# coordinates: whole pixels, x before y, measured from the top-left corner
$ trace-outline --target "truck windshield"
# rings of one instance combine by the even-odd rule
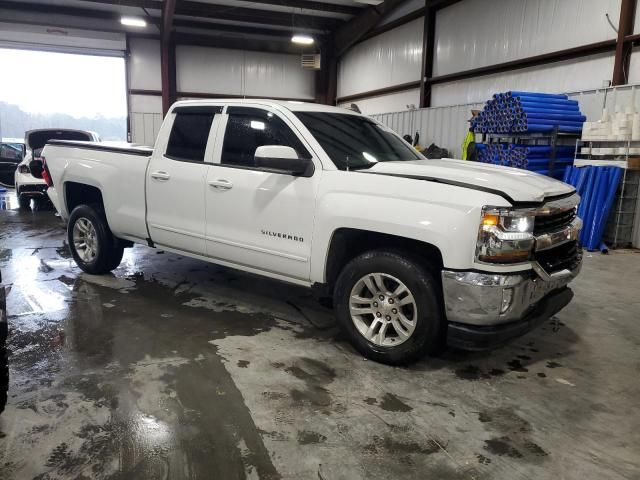
[[[338,168],[342,170],[351,170],[369,168],[379,162],[418,160],[423,160],[412,147],[382,126],[363,116],[336,113],[318,112],[295,112],[296,115],[315,138]]]

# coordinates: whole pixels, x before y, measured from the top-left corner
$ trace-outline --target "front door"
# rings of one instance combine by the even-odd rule
[[[179,106],[172,111],[173,120],[167,145],[156,145],[160,151],[155,151],[147,171],[147,222],[151,238],[156,246],[170,248],[204,256],[206,252],[205,239],[205,182],[210,164],[204,160],[211,158],[215,140],[211,137],[216,130],[212,128],[216,114],[222,111],[222,107],[204,106]]]
[[[316,193],[321,173],[317,159],[313,159],[316,167],[312,177],[301,177],[271,172],[256,166],[253,155],[259,145],[285,145],[294,148],[299,156],[311,157],[310,151],[297,134],[289,120],[272,110],[250,107],[228,107],[221,120],[220,129],[224,130],[223,143],[219,143],[214,154],[214,161],[208,172],[206,184],[206,242],[207,254],[211,257],[267,272],[308,281]]]

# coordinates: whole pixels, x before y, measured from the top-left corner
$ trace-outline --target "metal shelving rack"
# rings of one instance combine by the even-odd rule
[[[640,170],[630,168],[629,159],[639,157],[640,155],[631,155],[631,149],[640,148],[640,141],[628,140],[579,140],[576,144],[574,166],[615,166],[623,168],[623,175],[615,201],[616,209],[610,214],[603,238],[608,245],[613,248],[622,248],[632,246],[640,187]],[[615,149],[616,153],[595,153],[593,149]],[[583,148],[587,148],[587,152],[582,152]],[[619,153],[619,149],[623,149],[624,153]]]
[[[561,146],[569,146],[574,147],[579,140],[581,134],[560,132],[557,128],[547,133],[530,133],[526,132],[510,133],[482,133],[482,143],[510,143],[522,145],[541,146],[551,146],[551,151],[549,158],[549,176],[552,175],[555,167],[556,153],[556,147]]]

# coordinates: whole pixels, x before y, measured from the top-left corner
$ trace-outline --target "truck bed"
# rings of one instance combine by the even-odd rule
[[[64,219],[71,213],[67,207],[68,193],[76,185],[88,185],[99,190],[103,201],[109,226],[113,233],[121,238],[147,239],[145,188],[146,171],[153,152],[153,148],[121,142],[100,142],[52,140],[45,145],[42,153],[54,184],[46,192]]]
[[[93,150],[117,153],[129,154],[143,156],[151,156],[153,152],[153,148],[148,146],[123,142],[95,142],[83,141],[59,140],[51,139],[47,144]]]

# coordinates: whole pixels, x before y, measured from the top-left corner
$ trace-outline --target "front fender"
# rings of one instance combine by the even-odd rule
[[[325,283],[327,258],[334,232],[342,227],[398,236],[427,243],[439,249],[445,267],[451,269],[472,268],[481,209],[485,204],[502,204],[505,200],[492,194],[461,187],[418,180],[374,175],[360,175],[349,180],[348,185],[333,185],[329,188],[321,187],[316,209],[311,266],[311,282]],[[335,176],[349,176],[349,172],[336,172]],[[354,183],[355,178],[362,182]]]

